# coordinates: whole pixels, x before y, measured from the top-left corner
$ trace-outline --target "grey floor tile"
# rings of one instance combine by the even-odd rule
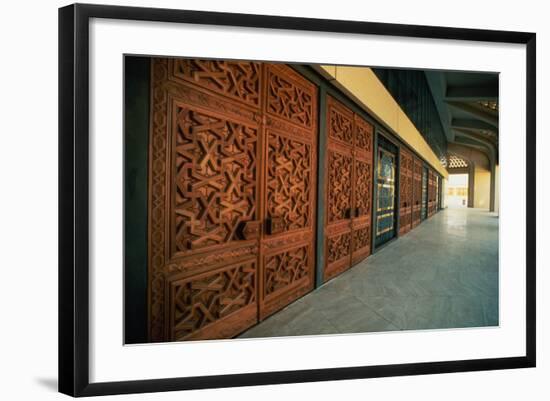
[[[390,244],[364,261],[300,299],[241,335],[245,338],[406,330],[495,326],[499,324],[498,234],[498,219],[483,211],[467,209],[463,210],[445,210],[422,224],[405,236]]]

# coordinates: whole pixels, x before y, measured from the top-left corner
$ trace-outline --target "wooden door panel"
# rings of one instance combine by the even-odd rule
[[[258,125],[239,122],[210,111],[203,110],[175,99],[172,115],[174,119],[172,141],[173,150],[171,203],[171,257],[183,256],[194,251],[215,250],[239,239],[238,228],[244,222],[257,220],[258,178],[256,168],[256,163],[258,156]]]
[[[235,335],[257,321],[257,314],[250,313],[257,308],[257,276],[259,235],[240,236],[242,226],[258,221],[259,191],[260,180],[255,167],[260,154],[259,140],[261,131],[257,107],[240,103],[235,105],[235,100],[185,81],[175,75],[175,61],[170,59],[152,59],[152,106],[149,167],[149,336],[151,341],[182,340],[192,338],[216,338]]]
[[[300,243],[298,238],[289,241],[290,247],[286,246],[279,241],[273,241],[268,243],[263,261],[263,284],[261,290],[261,295],[262,301],[260,311],[260,320],[268,316],[284,307],[299,297],[307,293],[313,288],[314,266],[313,262],[314,256],[310,238],[308,235],[305,242]]]
[[[352,229],[352,257],[351,264],[353,265],[369,256],[371,252],[371,222],[372,202],[373,194],[372,190],[373,182],[373,146],[374,126],[357,115],[353,117],[355,121],[354,162],[354,167],[352,183],[354,203],[353,202]]]
[[[220,268],[210,270],[202,274],[197,274],[187,277],[170,277],[168,281],[168,316],[169,320],[167,338],[171,340],[206,339],[222,339],[230,337],[244,330],[257,322],[257,259],[254,258],[228,265],[224,262]]]
[[[234,336],[313,288],[315,200],[316,191],[317,101],[316,87],[287,66],[245,62],[231,62],[211,60],[152,59],[151,128],[149,151],[149,337],[151,341],[223,338]]]
[[[422,192],[422,162],[418,157],[413,156],[414,163],[413,164],[413,199],[412,224],[412,228],[416,227],[421,222]]]
[[[331,96],[327,97],[327,146],[326,200],[325,204],[326,210],[324,233],[325,233],[325,256],[324,281],[329,280],[368,256],[371,251],[371,223],[373,170],[372,166],[374,127]]]
[[[264,114],[265,138],[265,209],[266,231],[262,241],[261,276],[259,318],[263,319],[312,289],[314,285],[314,255],[317,153],[317,87],[286,65],[264,64],[265,86]]]
[[[337,224],[341,222],[348,226],[352,211],[352,169],[353,157],[350,150],[340,149],[334,145],[332,150],[328,150],[328,178],[327,185],[329,189],[327,192],[327,220],[329,224]]]
[[[169,78],[171,81],[206,89],[210,91],[224,96],[232,100],[237,100],[255,108],[260,108],[261,92],[261,64],[256,62],[244,62],[220,60],[211,60],[183,59],[179,58],[169,60],[169,64],[171,71]]]
[[[399,218],[400,224],[399,231],[399,235],[404,235],[411,229],[412,217],[412,207],[413,199],[412,188],[413,169],[412,165],[413,161],[412,154],[403,148],[400,148],[400,177],[399,181],[400,191],[400,199]]]
[[[350,267],[351,247],[352,242],[351,229],[347,226],[342,225],[339,227],[331,227],[331,232],[326,234],[325,245],[325,258],[327,267],[324,272],[324,281],[329,280]]]
[[[351,250],[352,242],[351,223],[353,203],[353,194],[352,190],[353,168],[354,119],[353,112],[332,97],[328,96],[327,101],[326,123],[327,129],[326,170],[325,207],[326,211],[324,232],[325,238],[325,253],[324,282],[351,267]]]
[[[333,150],[328,150],[327,177],[327,196],[326,207],[327,211],[326,215],[325,242],[326,262],[324,272],[324,279],[328,280],[351,266],[351,224],[352,202],[352,165],[353,159],[350,148],[345,154],[346,149],[337,150],[336,145]]]
[[[435,206],[436,202],[435,195],[435,174],[431,168],[430,167],[428,178],[429,176],[428,183],[428,216],[431,217],[435,212]]]

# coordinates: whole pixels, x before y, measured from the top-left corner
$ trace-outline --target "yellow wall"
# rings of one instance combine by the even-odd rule
[[[448,173],[423,137],[390,94],[369,67],[333,66],[314,66],[318,71],[373,116],[386,126],[389,130],[412,148],[443,176],[447,177]]]
[[[489,209],[490,201],[490,171],[485,169],[480,168],[476,166],[475,170],[474,179],[474,208],[478,208]]]

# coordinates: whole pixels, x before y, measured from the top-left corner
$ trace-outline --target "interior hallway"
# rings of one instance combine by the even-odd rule
[[[491,326],[498,325],[498,228],[499,220],[494,213],[478,209],[447,209],[441,211],[404,236],[390,243],[364,261],[242,334],[241,338],[365,332],[399,330]]]

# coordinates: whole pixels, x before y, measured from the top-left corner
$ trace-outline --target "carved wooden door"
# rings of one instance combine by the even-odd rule
[[[316,124],[315,119],[315,88],[311,86],[293,90],[282,74],[270,74],[268,67],[259,63],[177,59],[152,59],[151,126],[149,153],[149,335],[151,341],[224,338],[235,336],[257,322],[268,290],[275,299],[287,284],[311,289],[313,281],[312,235],[306,236],[314,218]],[[303,235],[301,243],[270,244],[269,251],[262,252],[262,244],[267,238],[264,221],[276,211],[287,231],[298,230]],[[281,122],[290,111],[296,125],[303,121],[305,128],[292,130],[283,125],[278,131],[271,115],[281,113]],[[279,102],[272,96],[267,99],[266,76],[277,81],[272,87],[282,86]],[[294,132],[304,132],[302,142],[294,140]],[[302,199],[295,199],[295,191],[299,186]],[[294,164],[292,177],[288,175],[289,164]],[[284,203],[299,205],[285,209]],[[266,277],[277,277],[266,285]],[[265,272],[270,269],[277,272],[272,276]],[[284,71],[289,67],[280,66],[276,71]],[[287,277],[277,269],[289,271]]]
[[[264,125],[265,155],[265,201],[262,206],[266,221],[266,230],[262,241],[260,285],[260,319],[266,317],[312,289],[314,285],[314,255],[317,155],[317,88],[287,65],[265,64],[265,76]]]
[[[354,138],[354,168],[352,178],[353,195],[352,216],[352,258],[351,263],[353,265],[369,256],[371,252],[371,226],[373,167],[372,168],[373,148],[373,135],[374,127],[369,123],[357,115],[355,115]]]
[[[413,192],[413,198],[412,205],[413,203],[412,214],[412,228],[416,227],[421,221],[422,195],[422,162],[418,157],[413,156]]]
[[[435,183],[434,185],[435,175],[430,167],[429,171],[428,188],[428,217],[430,217],[434,214],[435,194]]]
[[[399,231],[399,235],[404,235],[411,229],[412,215],[412,210],[413,170],[413,157],[410,152],[401,147],[400,152],[400,170],[399,177],[400,197],[399,220],[400,224]]]
[[[354,116],[352,111],[333,98],[328,95],[326,119],[327,135],[325,191],[326,195],[325,206],[325,258],[324,277],[325,281],[348,269],[351,265],[351,251],[352,241],[351,224],[353,201],[353,162],[354,140]]]
[[[349,268],[371,254],[371,219],[373,170],[372,166],[373,146],[373,126],[334,98],[327,96],[327,134],[325,206],[325,258],[324,281],[328,280]]]

